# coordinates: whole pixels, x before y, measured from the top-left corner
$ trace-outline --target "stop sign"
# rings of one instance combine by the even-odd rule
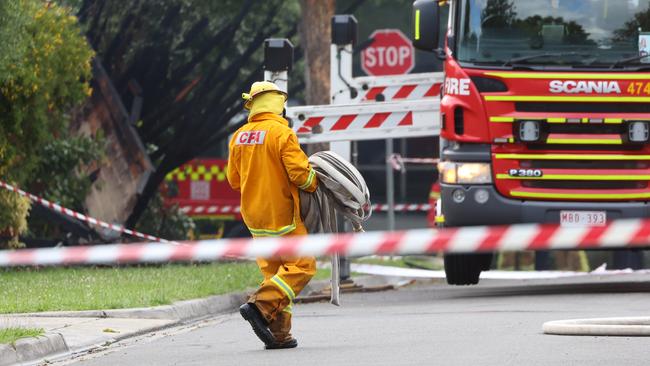
[[[405,74],[412,70],[414,66],[414,51],[410,40],[398,29],[381,29],[374,32],[369,37],[374,39],[371,45],[364,50],[361,55],[361,67],[368,75],[392,75]]]

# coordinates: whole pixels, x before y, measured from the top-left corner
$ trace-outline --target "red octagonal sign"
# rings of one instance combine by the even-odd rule
[[[398,29],[381,29],[374,32],[370,35],[370,39],[374,38],[374,42],[361,53],[361,68],[369,75],[394,75],[405,74],[409,72],[413,69],[415,63],[414,58],[414,50],[410,40]]]

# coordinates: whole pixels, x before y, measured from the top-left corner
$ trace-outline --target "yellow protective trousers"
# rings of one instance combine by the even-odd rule
[[[314,257],[279,257],[270,259],[258,258],[257,263],[264,279],[258,290],[250,297],[248,302],[255,304],[267,321],[271,324],[277,319],[281,312],[291,313],[293,302],[297,296],[312,278],[316,272],[316,261]],[[306,235],[306,230],[302,224],[295,231],[285,236],[298,235]]]

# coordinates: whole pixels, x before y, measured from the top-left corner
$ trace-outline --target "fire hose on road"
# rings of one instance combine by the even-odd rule
[[[604,336],[650,336],[650,317],[614,317],[610,318],[576,319],[570,320],[551,321],[543,324],[543,330],[545,334],[564,335]]]

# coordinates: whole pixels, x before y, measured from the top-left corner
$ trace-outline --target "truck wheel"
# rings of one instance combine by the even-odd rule
[[[484,271],[489,271],[491,267],[493,259],[493,253],[481,253],[483,254],[478,254],[476,255],[480,257],[481,266],[481,270]]]
[[[471,285],[478,284],[481,271],[485,270],[489,270],[493,255],[492,253],[486,254],[444,254],[444,265],[448,285]]]

